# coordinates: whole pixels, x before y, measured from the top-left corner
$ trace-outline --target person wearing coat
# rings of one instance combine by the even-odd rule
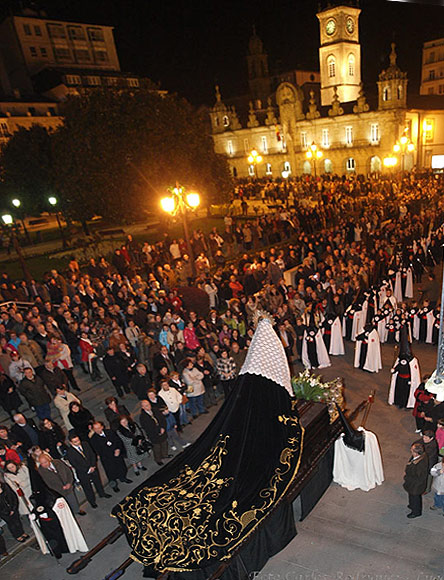
[[[141,429],[135,421],[134,422],[128,414],[119,416],[118,427],[116,431],[124,446],[127,460],[134,470],[136,476],[140,476],[140,470],[145,471],[147,470],[140,462],[148,456],[148,451],[144,447],[143,443],[145,439]]]
[[[422,515],[422,495],[426,489],[429,470],[428,467],[428,458],[425,452],[423,444],[415,443],[411,447],[411,456],[405,469],[404,482],[403,486],[409,497],[409,502],[408,506],[411,511],[407,516],[409,518],[415,518]]]
[[[90,427],[94,419],[94,418],[90,411],[81,404],[75,401],[70,404],[70,411],[68,417],[69,421],[72,425],[74,430],[81,439],[87,439],[89,435],[90,431]]]
[[[209,412],[205,409],[203,401],[205,391],[204,382],[203,384],[204,373],[201,372],[195,367],[192,359],[188,359],[185,367],[182,373],[182,378],[187,387],[186,394],[188,398],[191,412],[194,419],[200,414],[205,414]]]
[[[111,346],[107,349],[107,353],[104,357],[102,362],[107,373],[116,390],[118,396],[122,398],[131,392],[129,385],[129,381],[130,379],[128,371],[128,367],[126,363],[119,353],[116,354],[115,350]]]
[[[147,395],[147,391],[152,387],[152,383],[148,373],[146,367],[142,362],[136,365],[136,370],[132,378],[131,383],[131,388],[134,393],[140,401],[146,399]]]
[[[80,400],[77,396],[70,392],[68,392],[64,386],[61,385],[56,387],[56,395],[54,399],[54,404],[58,410],[61,416],[66,429],[69,431],[74,428],[69,419],[70,408],[70,404],[73,402],[80,404]]]
[[[149,440],[153,446],[153,454],[155,460],[158,465],[163,465],[163,459],[170,457],[168,453],[167,423],[165,415],[157,408],[153,408],[149,400],[141,400],[141,407],[142,407],[139,419],[142,428]]]
[[[25,534],[20,520],[18,496],[7,483],[0,481],[0,516],[6,523],[12,535],[20,542],[24,542],[29,536]]]
[[[4,469],[5,473],[4,478],[6,482],[17,495],[19,503],[19,511],[20,515],[29,515],[31,504],[30,498],[33,492],[31,482],[28,466],[22,463],[17,463],[14,461],[7,461]]]
[[[31,408],[35,409],[38,418],[42,420],[46,418],[51,419],[51,414],[50,405],[52,398],[42,379],[36,374],[32,368],[26,368],[24,372],[24,377],[18,388],[19,392],[26,400]]]
[[[20,356],[25,359],[29,361],[33,368],[41,367],[44,363],[43,352],[39,344],[35,341],[27,337],[26,333],[19,333],[20,343],[17,348]]]
[[[112,488],[116,493],[120,491],[118,485],[117,480],[126,483],[133,483],[126,475],[127,469],[123,456],[124,447],[122,442],[115,432],[104,428],[104,424],[100,421],[96,421],[92,424],[93,434],[90,439],[91,446],[100,458],[107,477]]]
[[[61,459],[64,455],[66,451],[65,438],[65,433],[58,423],[48,419],[44,419],[40,424],[39,437],[39,445],[41,449],[46,451],[54,458]]]
[[[39,437],[39,432],[33,418],[26,418],[23,414],[19,413],[13,416],[14,424],[10,430],[11,437],[15,440],[18,453],[24,456],[31,447],[38,445]]]
[[[433,478],[432,489],[434,492],[434,504],[429,508],[432,510],[440,510],[444,513],[444,457],[442,457],[440,462],[438,462],[431,468],[430,473]]]
[[[117,431],[119,427],[120,417],[123,416],[131,416],[126,406],[118,404],[116,397],[108,397],[105,399],[105,403],[107,406],[104,411],[105,416],[108,422],[110,427],[113,431]]]
[[[38,462],[39,466],[38,471],[43,481],[49,489],[57,493],[59,497],[63,497],[69,505],[73,513],[80,515],[85,515],[85,511],[80,509],[79,503],[74,488],[74,478],[72,469],[64,462],[57,459],[53,459],[48,453],[44,452],[39,455]]]
[[[1,370],[0,373],[0,404],[12,419],[13,415],[18,412],[23,403],[16,389],[14,382]]]
[[[46,360],[43,367],[38,373],[49,390],[52,396],[55,397],[57,394],[57,387],[64,387],[66,390],[68,387],[68,380],[63,370],[54,365],[53,361]]]
[[[87,441],[82,441],[76,433],[71,433],[69,437],[69,444],[66,451],[66,458],[74,469],[87,499],[93,509],[97,508],[96,498],[93,487],[94,486],[99,497],[110,499],[111,495],[105,493],[97,466],[97,457],[90,445]]]

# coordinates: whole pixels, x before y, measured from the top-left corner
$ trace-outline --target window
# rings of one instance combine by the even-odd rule
[[[103,31],[99,28],[88,28],[88,36],[91,41],[98,42],[104,42],[104,38]]]
[[[348,158],[346,162],[346,167],[347,171],[354,171],[355,169],[355,162],[354,158]]]
[[[345,141],[346,145],[352,145],[353,143],[353,128],[352,126],[349,126],[345,127]]]
[[[223,118],[223,125],[224,127],[228,127],[230,123],[229,118],[227,115],[224,115]]]
[[[80,85],[81,83],[81,77],[78,75],[66,75],[65,80],[67,85]]]
[[[42,34],[41,27],[37,25],[35,25],[34,28],[34,32],[36,36],[42,36]]]
[[[331,78],[336,76],[336,61],[334,57],[333,56],[329,56],[327,60],[328,76]]]
[[[249,153],[249,142],[248,138],[245,138],[244,141],[244,149],[245,153]]]
[[[32,57],[37,57],[37,51],[36,47],[31,46],[30,49],[30,53]]]
[[[68,26],[68,30],[69,38],[73,40],[85,40],[85,34],[83,29],[79,26]]]
[[[100,63],[108,62],[109,60],[109,58],[107,52],[104,50],[95,50],[94,52],[94,56],[95,62]]]
[[[266,136],[262,136],[261,139],[262,152],[266,154],[268,151],[267,141],[267,137]]]
[[[37,115],[36,114],[36,108],[34,107],[28,107],[28,112],[33,116]]]
[[[397,90],[397,98],[399,101],[402,97],[402,86],[400,85],[398,85]]]
[[[332,173],[332,163],[330,159],[325,159],[324,162],[324,172],[327,173]]]
[[[233,177],[236,178],[237,178],[238,172],[237,173],[237,168],[235,167],[232,168]]]
[[[128,86],[131,87],[139,87],[139,79],[135,78],[129,78],[128,80],[127,78]]]
[[[372,144],[379,143],[380,138],[379,135],[379,127],[378,123],[373,123],[375,124],[371,124],[370,131],[370,140]]]
[[[272,168],[271,163],[267,163],[266,166],[266,173],[267,175],[271,175],[272,173]]]
[[[91,60],[91,56],[88,50],[86,49],[74,49],[74,56],[76,61],[79,62],[90,62]]]
[[[291,171],[291,166],[289,161],[285,161],[284,164],[284,171],[286,171],[290,173]]]
[[[434,87],[430,87],[429,89],[428,87],[428,94],[434,94]]]
[[[439,85],[439,94],[444,94],[444,84],[440,84],[442,85]]]
[[[91,86],[97,86],[101,84],[101,82],[100,77],[96,76],[88,76],[87,78],[86,76],[87,83]]]
[[[7,123],[1,122],[0,125],[0,137],[7,137],[10,135]]]
[[[385,87],[383,90],[383,101],[387,101],[390,100],[390,91],[389,87]]]
[[[424,140],[427,142],[431,142],[433,141],[434,131],[434,120],[430,119],[425,119],[423,123],[423,128]]]
[[[51,116],[57,116],[57,113],[55,107],[48,107],[48,112],[49,112]]]
[[[108,86],[115,86],[118,84],[118,80],[120,80],[116,77],[106,77],[105,81]]]
[[[49,36],[52,38],[66,38],[66,34],[63,26],[58,24],[49,24],[47,25]]]
[[[304,132],[301,132],[301,146],[303,150],[307,149],[307,134],[304,130]]]
[[[233,144],[232,140],[228,140],[227,143],[227,150],[229,155],[233,155],[234,153]]]
[[[429,80],[434,80],[435,78],[435,70],[433,69],[429,71]]]
[[[41,57],[47,58],[46,57],[48,56],[46,47],[40,47],[40,49]]]
[[[433,63],[435,60],[435,52],[433,51],[432,50],[429,54],[429,59],[428,57],[427,63]]]
[[[29,36],[33,34],[32,33],[31,28],[29,24],[25,24],[24,23],[23,28],[25,35]]]
[[[248,168],[248,174],[251,176],[255,176],[255,169],[254,165],[249,165]]]
[[[306,160],[303,165],[303,173],[308,175],[311,174],[311,165],[309,161],[307,160]]]
[[[71,60],[71,54],[69,49],[68,48],[58,47],[54,47],[54,53],[57,61],[67,61]]]
[[[330,146],[329,137],[329,130],[328,128],[324,128],[323,130],[322,128],[322,146],[323,148],[327,148]]]
[[[349,76],[354,77],[355,71],[355,58],[353,54],[350,54],[348,60],[348,72]]]

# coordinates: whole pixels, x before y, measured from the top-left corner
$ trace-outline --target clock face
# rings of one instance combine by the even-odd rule
[[[334,19],[331,19],[327,21],[325,31],[326,29],[326,34],[330,36],[334,34],[336,30],[336,23]]]
[[[353,18],[349,17],[348,17],[346,21],[346,28],[348,32],[348,33],[352,34],[354,31],[354,22]]]

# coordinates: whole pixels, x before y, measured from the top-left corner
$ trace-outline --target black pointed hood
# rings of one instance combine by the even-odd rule
[[[365,451],[365,436],[364,431],[359,431],[353,428],[348,421],[343,412],[336,402],[336,405],[342,425],[344,430],[344,434],[343,441],[346,446],[361,452]]]
[[[407,325],[403,324],[401,327],[400,332],[399,353],[398,356],[399,360],[405,360],[409,361],[413,358],[408,337]]]

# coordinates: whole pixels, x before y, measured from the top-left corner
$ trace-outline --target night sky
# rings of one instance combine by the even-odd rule
[[[223,96],[231,97],[246,92],[246,51],[253,23],[268,52],[271,69],[283,71],[297,68],[318,69],[319,28],[316,13],[319,4],[317,0],[269,0],[265,2],[250,0],[211,0],[206,2],[195,0],[40,0],[36,3],[47,11],[49,17],[115,26],[115,36],[122,70],[134,72],[160,82],[163,88],[183,95],[196,105],[214,103],[214,84],[219,82]],[[418,90],[420,77],[421,51],[423,41],[444,37],[444,7],[425,3],[438,0],[426,0],[422,3],[410,3],[382,0],[361,0],[360,33],[362,52],[362,72],[367,91],[375,92],[374,84],[382,67],[387,66],[391,42],[396,41],[400,67],[409,73],[409,90]]]

